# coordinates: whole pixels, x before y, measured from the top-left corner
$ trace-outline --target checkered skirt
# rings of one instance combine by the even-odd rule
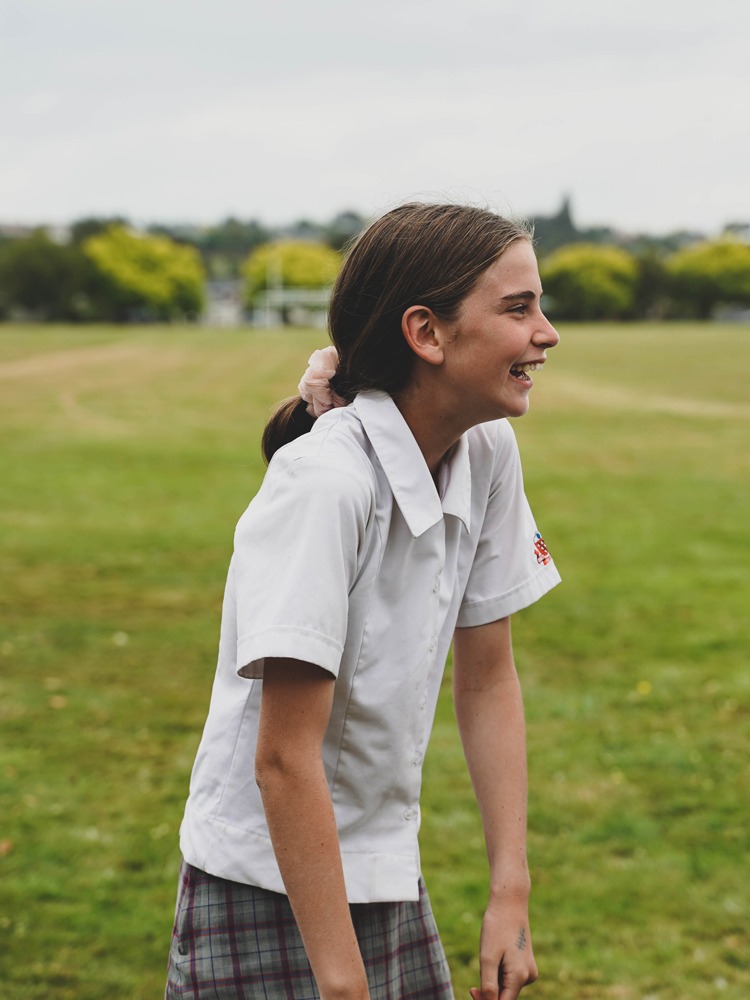
[[[175,920],[171,946],[165,1000],[319,1000],[319,994],[287,896],[209,875],[182,861]],[[417,902],[368,903],[351,905],[353,921],[365,965],[372,1000],[453,1000],[450,975],[423,880]]]

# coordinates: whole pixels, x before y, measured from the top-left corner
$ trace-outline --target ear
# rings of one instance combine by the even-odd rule
[[[427,306],[415,305],[408,308],[403,314],[401,323],[403,335],[413,352],[420,358],[430,364],[435,365],[442,364],[444,357],[442,342],[437,320],[433,312]]]

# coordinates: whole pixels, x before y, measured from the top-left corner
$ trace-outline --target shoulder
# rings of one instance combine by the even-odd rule
[[[477,447],[483,447],[495,451],[516,448],[516,440],[514,431],[508,419],[504,418],[476,425],[467,432],[471,444]]]
[[[339,502],[369,509],[375,497],[376,480],[372,464],[364,448],[358,422],[342,408],[326,414],[317,421],[310,433],[303,435],[277,451],[271,460],[257,499],[278,500],[281,495],[295,495],[304,497],[310,504]]]
[[[513,428],[507,418],[476,425],[467,432],[469,443],[472,472],[491,471],[493,476],[501,469],[518,463],[519,457],[518,446]]]

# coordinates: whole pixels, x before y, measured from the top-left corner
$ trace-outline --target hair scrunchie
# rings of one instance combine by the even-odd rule
[[[338,354],[335,347],[330,346],[314,351],[308,362],[308,367],[298,386],[299,395],[307,404],[307,413],[315,419],[334,407],[347,406],[347,401],[335,393],[330,387],[329,380],[335,375],[338,364]]]

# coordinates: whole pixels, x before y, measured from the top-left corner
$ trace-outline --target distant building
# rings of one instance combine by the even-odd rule
[[[24,238],[32,235],[37,227],[25,225],[17,225],[4,223],[0,223],[0,241]]]
[[[746,244],[750,244],[750,222],[734,222],[726,225],[722,235],[734,238]]]
[[[42,229],[52,241],[59,244],[67,244],[70,239],[70,227],[62,225],[33,225],[0,223],[0,241],[4,241],[27,238]]]
[[[242,299],[243,283],[240,279],[228,279],[226,280],[211,280],[206,283],[205,292],[205,305],[201,320],[204,325],[228,328],[236,328],[246,323]]]
[[[253,326],[268,328],[287,325],[325,329],[327,323],[327,315],[331,292],[331,288],[303,288],[277,287],[260,292],[256,294],[250,322]]]

